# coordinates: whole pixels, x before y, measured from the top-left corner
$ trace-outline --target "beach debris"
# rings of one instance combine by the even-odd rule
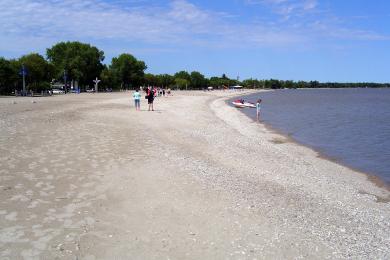
[[[61,243],[57,245],[56,248],[58,250],[62,252],[66,249],[64,248],[62,243]]]
[[[54,199],[59,200],[70,199],[67,197],[57,197]]]
[[[17,104],[17,102],[15,101],[13,101],[12,104]]]
[[[36,101],[34,100],[31,101],[32,103],[36,103]]]

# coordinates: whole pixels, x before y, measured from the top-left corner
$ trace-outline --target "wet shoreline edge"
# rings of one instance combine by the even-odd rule
[[[372,183],[378,187],[390,191],[390,183],[388,183],[383,179],[379,176],[372,173],[366,172],[354,167],[348,165],[339,159],[334,157],[329,156],[314,148],[315,147],[308,146],[300,142],[291,136],[282,132],[282,131],[275,128],[271,125],[266,123],[263,121],[257,122],[257,120],[247,114],[241,109],[237,109],[239,112],[251,120],[255,123],[261,124],[263,126],[268,130],[273,133],[280,136],[289,142],[299,146],[304,147],[313,151],[317,154],[317,157],[337,164],[352,170],[358,174],[364,175],[368,181]],[[232,98],[228,98],[225,102],[227,106],[234,107],[231,102],[239,97],[242,98],[249,96],[248,95],[238,95]],[[254,93],[250,94],[251,95]],[[390,203],[390,198],[389,201]]]

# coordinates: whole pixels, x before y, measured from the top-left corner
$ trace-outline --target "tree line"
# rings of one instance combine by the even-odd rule
[[[204,89],[208,87],[219,88],[228,88],[229,86],[240,85],[246,88],[280,89],[285,88],[342,88],[365,87],[390,87],[390,84],[370,83],[321,83],[317,81],[287,81],[272,79],[267,80],[247,79],[241,81],[229,78],[224,74],[219,77],[213,77],[207,78],[199,72],[180,71],[172,75],[168,74],[157,74],[145,73],[147,66],[144,61],[139,60],[130,54],[124,53],[112,59],[110,64],[103,64],[105,56],[103,51],[92,45],[75,41],[77,42],[59,42],[46,50],[46,57],[36,53],[24,55],[17,59],[6,59],[0,56],[0,94],[10,94],[16,90],[21,90],[23,85],[22,79],[23,67],[25,72],[25,79],[28,90],[37,91],[48,90],[52,88],[54,82],[60,82],[69,88],[72,85],[78,85],[82,91],[92,88],[94,79],[98,77],[101,81],[98,88],[102,90],[109,88],[115,90],[134,89],[140,86],[153,86],[182,89]]]

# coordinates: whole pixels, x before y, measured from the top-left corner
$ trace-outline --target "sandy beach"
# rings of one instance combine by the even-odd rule
[[[234,108],[226,105],[225,100],[243,92],[184,92],[174,92],[173,96],[156,98],[154,112],[148,112],[146,100],[141,100],[141,112],[135,111],[130,92],[89,94],[73,94],[39,98],[0,98],[0,259],[281,259],[390,259],[390,192],[368,180],[367,176],[323,158],[311,149],[299,145],[245,116]]]

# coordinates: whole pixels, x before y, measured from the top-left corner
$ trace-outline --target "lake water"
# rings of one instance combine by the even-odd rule
[[[298,142],[315,149],[324,155],[334,159],[343,164],[369,174],[378,176],[388,184],[390,184],[390,89],[303,89],[299,90],[278,90],[242,97],[246,100],[255,102],[258,98],[262,98],[262,121],[282,133],[291,137]],[[256,119],[256,109],[240,109],[251,118]]]

